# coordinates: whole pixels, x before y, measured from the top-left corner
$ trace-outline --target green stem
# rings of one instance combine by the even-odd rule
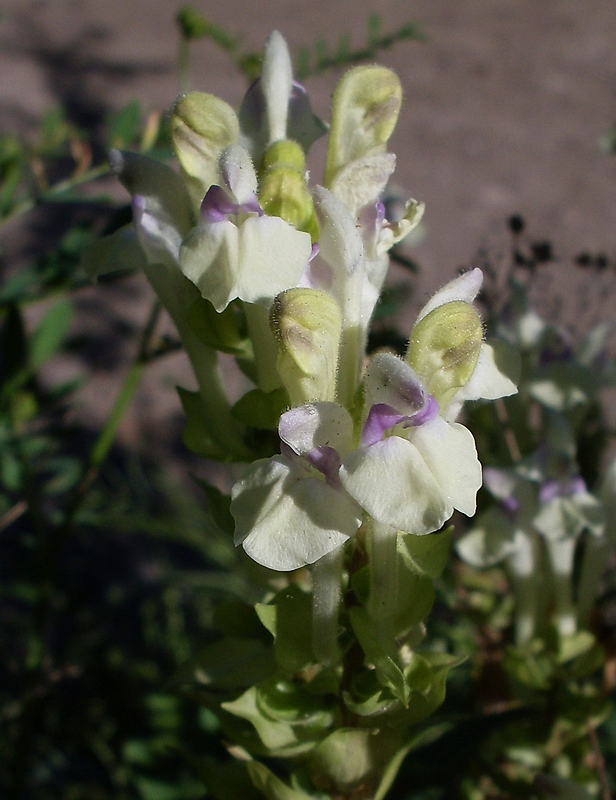
[[[577,607],[578,623],[581,628],[588,628],[590,623],[590,615],[599,591],[600,581],[608,565],[608,560],[614,544],[610,537],[605,533],[600,537],[588,534],[585,543],[577,594]]]
[[[576,541],[573,537],[555,541],[547,540],[546,543],[548,555],[552,569],[552,581],[554,604],[554,618],[560,636],[567,636],[576,632],[576,610],[573,600],[572,583],[573,565]]]
[[[198,289],[184,276],[176,265],[154,264],[147,263],[144,271],[149,282],[171,317],[177,329],[191,364],[196,378],[203,403],[206,421],[212,437],[230,457],[240,460],[253,460],[253,455],[244,443],[242,438],[243,428],[231,415],[229,403],[221,373],[217,351],[202,342],[192,331],[187,322],[187,312],[191,305],[201,297]]]
[[[540,610],[539,605],[539,582],[541,581],[539,560],[538,543],[535,535],[520,529],[516,535],[516,550],[508,556],[506,563],[512,581],[515,598],[515,638],[518,645],[522,644],[532,639],[536,632]]]
[[[250,338],[253,343],[254,354],[258,385],[263,392],[270,392],[282,386],[282,382],[277,369],[278,345],[269,323],[269,310],[263,306],[257,304],[245,303],[243,305]]]
[[[339,611],[341,596],[342,571],[344,548],[340,548],[324,556],[312,566],[313,598],[312,634],[313,640],[313,651],[318,662],[325,665],[337,664],[340,660],[340,651],[338,645],[339,621]]]
[[[393,622],[397,608],[398,598],[397,539],[398,535],[396,529],[372,520],[371,525],[370,552],[370,592],[368,606],[369,613],[373,620],[380,622],[384,633],[393,636]]]
[[[52,200],[63,193],[69,190],[95,179],[103,176],[109,173],[109,166],[105,163],[85,171],[76,176],[65,179],[57,183],[42,193],[34,197],[24,201],[15,206],[11,212],[0,221],[0,228],[19,216],[30,211],[34,208]]]

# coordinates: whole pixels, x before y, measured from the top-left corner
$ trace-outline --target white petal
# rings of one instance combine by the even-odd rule
[[[116,175],[132,196],[141,196],[144,201],[144,211],[155,216],[161,215],[164,224],[173,226],[181,237],[185,236],[192,226],[192,212],[191,201],[182,178],[169,166],[157,160],[141,154],[127,151],[113,150],[109,153],[109,163],[112,174]]]
[[[438,483],[448,503],[468,516],[472,516],[476,509],[476,495],[482,483],[481,465],[478,459],[473,437],[469,430],[458,424],[451,424],[439,417],[416,428],[410,435],[412,443],[419,451]]]
[[[456,545],[456,549],[461,558],[472,566],[479,568],[493,567],[514,551],[514,543],[515,529],[512,523],[498,507],[492,507],[476,519],[470,532],[461,537]]]
[[[396,159],[393,153],[372,153],[349,163],[341,169],[334,179],[330,188],[331,192],[356,216],[358,210],[369,203],[376,203],[379,198],[395,168]]]
[[[378,353],[371,360],[366,371],[364,382],[366,393],[366,408],[378,403],[388,404],[394,408],[401,414],[413,414],[421,408],[426,397],[425,390],[419,378],[413,369],[398,357],[390,353]]]
[[[340,546],[355,533],[361,522],[361,510],[355,502],[343,492],[332,488],[318,478],[304,477],[308,474],[282,456],[255,462],[233,488],[231,510],[236,522],[236,545],[241,543],[250,557],[268,568],[281,571],[290,571],[312,563]]]
[[[289,100],[293,83],[292,66],[287,45],[282,35],[277,31],[273,31],[269,36],[265,44],[261,78],[260,77],[261,88],[266,101],[267,115],[269,127],[269,144],[286,138]]]
[[[482,343],[479,357],[476,367],[467,383],[453,398],[454,404],[470,400],[486,399],[491,400],[517,393],[517,385],[499,369],[496,363],[494,349],[490,344]]]
[[[340,473],[342,483],[352,497],[376,520],[399,530],[416,534],[425,534],[438,529],[453,514],[453,509],[419,452],[408,440],[392,436],[369,447],[356,449],[344,460]]]
[[[353,423],[347,410],[338,404],[331,402],[318,402],[297,407],[283,414],[280,419],[279,428],[280,438],[292,448],[297,454],[304,454],[317,447],[326,446],[334,448],[344,456],[352,447]]]
[[[180,249],[180,263],[182,271],[199,289],[204,297],[211,302],[220,313],[237,294],[236,288],[239,268],[239,230],[231,221],[212,223],[201,223],[186,237]]]
[[[236,291],[236,296],[247,302],[271,302],[272,298],[284,290],[297,286],[310,257],[312,245],[310,235],[296,230],[292,225],[277,217],[262,216],[249,218],[241,224],[239,236],[239,257],[240,261]]]
[[[459,300],[472,303],[476,297],[481,287],[483,280],[483,273],[478,267],[461,275],[447,284],[435,294],[421,310],[417,318],[417,323],[429,313],[437,307],[446,303]]]
[[[230,144],[222,153],[219,164],[224,179],[239,204],[246,203],[256,195],[257,189],[257,176],[250,156],[247,150],[239,144]]]
[[[314,191],[314,204],[320,228],[319,251],[324,260],[333,268],[336,274],[352,275],[363,261],[363,245],[360,234],[356,227],[355,220],[351,213],[333,194],[322,187],[317,186]]]

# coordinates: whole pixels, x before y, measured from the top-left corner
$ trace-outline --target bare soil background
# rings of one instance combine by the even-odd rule
[[[340,34],[349,34],[355,47],[364,43],[368,14],[379,11],[386,31],[410,21],[418,24],[428,41],[404,42],[381,54],[378,60],[398,71],[405,88],[405,103],[391,149],[399,155],[395,183],[403,192],[427,203],[423,237],[411,251],[423,270],[414,295],[417,304],[487,245],[496,256],[507,248],[506,218],[518,212],[527,220],[529,237],[552,240],[556,257],[548,284],[574,301],[573,312],[591,316],[599,295],[609,298],[613,272],[581,292],[571,260],[581,251],[616,255],[616,158],[601,149],[600,142],[616,120],[616,4],[602,0],[426,0],[377,2],[332,0],[279,0],[207,2],[196,0],[192,4],[214,23],[241,37],[246,48],[259,49],[271,28],[281,29],[293,51],[324,38],[333,48]],[[145,111],[168,108],[178,92],[176,12],[181,3],[153,0],[4,0],[0,22],[0,129],[33,135],[44,110],[62,104],[72,120],[99,135],[107,112],[139,97]],[[88,381],[74,415],[99,425],[112,401],[131,350],[117,343],[146,317],[150,293],[138,276],[123,283],[84,291],[76,299],[78,328],[100,344],[87,366]],[[150,370],[121,432],[127,443],[177,435],[180,414],[173,384],[191,381],[181,356],[172,356]],[[213,92],[237,106],[246,86],[225,55],[206,40],[193,45],[193,88]],[[2,253],[6,267],[17,264],[32,252],[34,238],[63,225],[57,216],[32,217],[11,228]],[[307,81],[315,111],[327,119],[330,96],[339,74],[332,71]],[[54,364],[53,380],[87,368],[67,359]],[[610,299],[602,305],[601,314],[615,314]]]

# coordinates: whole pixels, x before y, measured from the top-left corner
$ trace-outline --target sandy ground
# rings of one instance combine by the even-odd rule
[[[406,102],[391,147],[398,155],[396,186],[427,204],[423,238],[412,253],[423,268],[418,300],[472,260],[481,244],[505,242],[505,219],[515,211],[527,218],[530,236],[551,239],[563,271],[580,250],[616,255],[616,157],[603,152],[599,144],[616,120],[616,4],[602,0],[426,0],[377,2],[332,0],[279,0],[207,2],[195,0],[194,5],[216,23],[241,36],[246,46],[257,49],[273,26],[283,31],[293,51],[323,38],[333,45],[346,32],[357,47],[364,42],[368,13],[379,10],[386,31],[412,20],[420,26],[428,41],[400,43],[378,59],[396,70],[403,81]],[[44,110],[61,102],[78,122],[98,126],[105,113],[138,96],[145,109],[167,108],[177,94],[177,35],[173,20],[178,5],[160,0],[4,0],[0,25],[0,109],[2,130],[32,131]],[[245,87],[226,57],[205,41],[193,47],[193,87],[219,94],[237,105]],[[151,373],[126,428],[134,431],[137,418],[161,417],[177,408],[171,385],[184,370],[180,358],[171,358]],[[117,316],[136,321],[147,315],[144,289],[139,282],[116,296]],[[92,374],[92,385],[83,403],[93,403],[95,417],[103,414],[115,391],[107,371]],[[331,72],[307,82],[315,110],[325,117],[337,73]],[[82,299],[104,334],[104,305],[111,299],[108,292]],[[162,387],[165,400],[152,401],[154,387]]]

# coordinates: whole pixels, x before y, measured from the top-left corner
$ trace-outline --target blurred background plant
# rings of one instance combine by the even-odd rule
[[[251,569],[231,544],[227,500],[216,488],[188,484],[159,459],[116,443],[116,434],[145,369],[180,345],[161,331],[156,303],[141,330],[123,332],[134,359],[106,422],[98,432],[70,422],[79,381],[54,380],[53,360],[82,346],[71,331],[72,301],[90,281],[80,266],[83,251],[101,236],[118,230],[131,219],[129,206],[90,189],[109,171],[103,153],[112,146],[134,150],[165,160],[172,158],[169,133],[163,113],[144,114],[137,100],[107,118],[104,142],[68,121],[62,108],[47,113],[34,139],[0,138],[0,225],[6,230],[37,208],[50,208],[64,220],[61,236],[16,270],[4,262],[0,302],[0,672],[0,790],[6,798],[60,799],[99,798],[166,800],[212,795],[223,800],[261,796],[251,785],[233,784],[219,719],[186,688],[199,664],[215,660],[215,642],[243,608],[261,599],[259,570]],[[604,468],[613,433],[602,412],[602,390],[613,381],[606,329],[582,330],[574,339],[546,308],[545,274],[555,264],[552,244],[527,240],[521,217],[509,219],[511,246],[505,258],[482,252],[479,264],[490,279],[484,293],[486,326],[522,352],[522,388],[518,397],[475,408],[468,416],[484,463],[508,472],[510,491],[488,481],[479,516],[467,534],[476,543],[467,563],[452,562],[436,585],[437,603],[427,632],[431,650],[468,658],[449,674],[448,698],[436,721],[444,723],[436,742],[420,741],[406,759],[389,796],[407,798],[609,797],[609,775],[616,770],[616,716],[608,703],[616,678],[616,570],[600,575],[610,556],[612,485]],[[541,540],[540,506],[581,496],[577,477],[603,510],[603,519],[559,509],[571,526],[557,540],[569,540],[568,584],[537,599],[532,633],[519,635],[520,599],[528,599],[528,586],[518,587],[510,517],[498,528],[508,541],[491,544],[485,515],[518,514],[527,494],[535,492],[524,514],[543,565],[550,563],[549,535]],[[344,37],[331,49],[323,40],[297,53],[297,78],[375,58],[380,50],[423,35],[412,23],[384,33],[378,15],[370,17],[365,45],[356,49]],[[177,13],[180,89],[190,88],[190,43],[202,37],[221,48],[249,82],[259,73],[260,54],[243,51],[239,39],[186,6]],[[370,346],[404,350],[406,340],[391,319],[409,297],[408,285],[385,290]],[[614,267],[603,254],[580,253],[571,269],[612,278]],[[574,624],[549,625],[561,600]],[[411,275],[418,268],[404,251],[392,255]],[[101,284],[116,285],[127,276],[102,277]],[[278,800],[293,800],[278,787]]]

